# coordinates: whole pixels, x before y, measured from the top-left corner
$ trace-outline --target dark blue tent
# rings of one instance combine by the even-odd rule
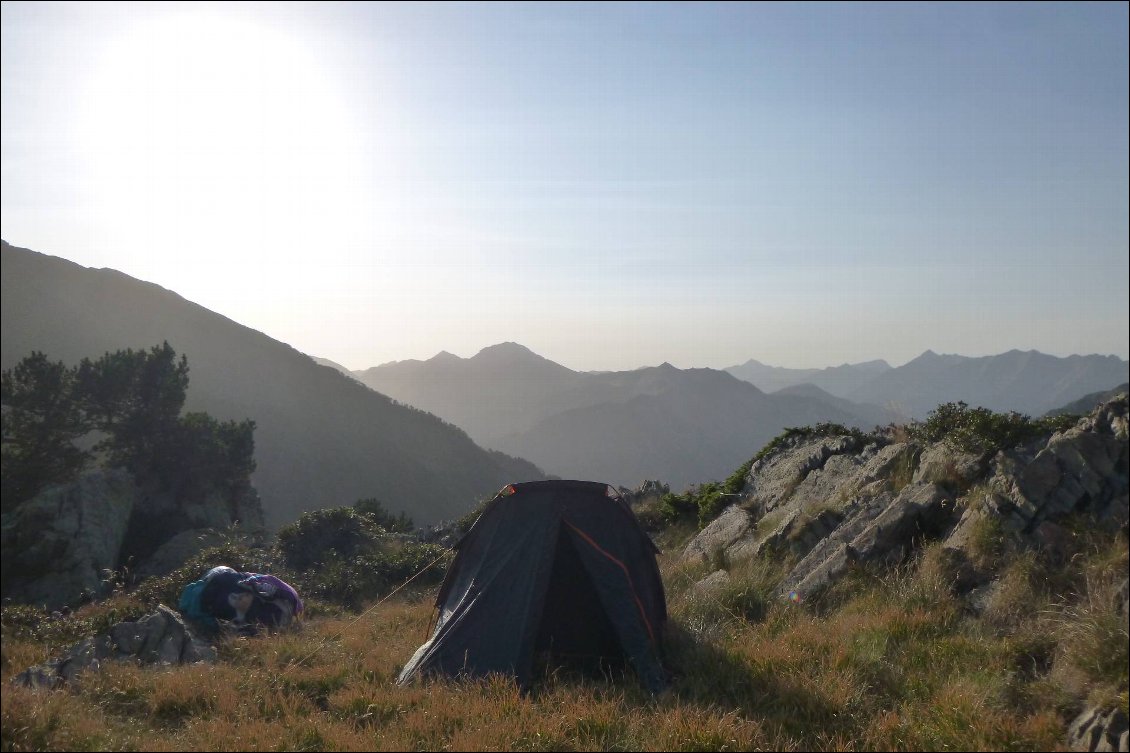
[[[437,595],[438,621],[432,637],[417,650],[400,675],[401,685],[419,675],[480,676],[496,672],[516,677],[521,687],[529,687],[536,659],[560,664],[628,661],[648,688],[659,693],[667,680],[660,661],[661,640],[666,621],[665,596],[655,557],[658,552],[623,499],[606,484],[576,481],[544,481],[509,485],[493,499],[457,546],[457,554]]]

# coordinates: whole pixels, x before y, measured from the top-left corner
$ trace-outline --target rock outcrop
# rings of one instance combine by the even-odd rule
[[[738,505],[730,505],[718,517],[704,528],[687,546],[683,554],[683,559],[688,561],[709,560],[717,552],[722,552],[728,555],[735,544],[749,540],[754,531],[756,521],[752,514]]]
[[[135,574],[156,575],[167,574],[205,547],[220,543],[222,532],[239,520],[241,533],[253,533],[263,531],[263,513],[256,490],[248,488],[229,498],[213,489],[180,496],[139,486],[133,476],[121,469],[103,469],[87,473],[71,484],[50,486],[0,519],[3,567],[3,596],[18,602],[38,604],[55,609],[101,595],[105,589],[103,579],[109,571],[118,571],[127,563]]]
[[[138,578],[168,575],[204,549],[223,545],[229,539],[223,531],[212,528],[194,528],[179,532],[162,544],[134,570]]]
[[[36,688],[56,688],[75,681],[82,672],[96,670],[106,661],[131,661],[146,665],[158,664],[171,665],[201,662],[214,662],[216,658],[215,648],[197,636],[178,613],[161,604],[157,611],[135,622],[121,622],[111,627],[108,633],[84,639],[70,648],[60,658],[27,669],[14,678],[14,682],[24,686]]]
[[[1130,728],[1126,714],[1119,709],[1102,709],[1093,707],[1085,710],[1071,723],[1068,732],[1068,744],[1071,750],[1101,753],[1125,753],[1130,750]]]
[[[985,490],[972,500],[947,538],[944,545],[970,585],[985,582],[992,574],[977,570],[973,553],[978,530],[988,525],[997,526],[1049,555],[1054,560],[1058,555],[1064,534],[1056,521],[1072,513],[1085,511],[1112,528],[1125,525],[1130,514],[1130,486],[1127,469],[1130,464],[1130,446],[1127,429],[1127,397],[1123,396],[1101,406],[1074,426],[1032,446],[999,453],[993,458],[983,482]]]
[[[694,591],[700,593],[715,594],[725,589],[731,582],[731,576],[725,569],[720,569],[715,571],[697,583],[693,587]]]
[[[21,601],[43,604],[50,608],[77,603],[85,594],[92,596],[101,592],[101,571],[117,568],[129,521],[140,494],[131,476],[123,470],[103,470],[87,473],[72,484],[51,486],[32,499],[3,516],[0,528],[2,538],[4,594]]]
[[[795,563],[778,588],[778,595],[796,600],[811,596],[837,580],[856,563],[897,563],[906,559],[923,539],[940,540],[959,577],[958,588],[968,591],[988,583],[994,574],[981,569],[974,550],[986,523],[1053,558],[1065,550],[1066,532],[1057,522],[1072,513],[1085,512],[1112,528],[1126,525],[1130,512],[1127,396],[1121,394],[1069,428],[1026,445],[987,457],[960,451],[943,442],[924,445],[887,438],[852,435],[824,437],[798,436],[784,442],[782,448],[752,464],[740,502],[729,507],[687,545],[682,559],[715,563],[772,555]]]

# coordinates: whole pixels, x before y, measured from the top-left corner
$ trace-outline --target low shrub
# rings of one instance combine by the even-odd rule
[[[822,422],[812,426],[796,427],[788,427],[781,433],[768,442],[750,461],[750,465],[770,456],[781,450],[791,446],[794,440],[821,437],[849,436],[862,443],[875,442],[888,442],[886,438],[878,434],[864,432],[859,429],[832,422]]]
[[[736,500],[737,493],[726,491],[730,482],[725,483],[709,482],[699,487],[687,490],[680,494],[666,493],[661,497],[657,510],[658,516],[669,525],[691,521],[696,522],[699,529],[703,528],[718,516],[730,504]]]
[[[294,570],[306,570],[334,558],[347,559],[372,551],[385,530],[370,516],[349,507],[338,507],[316,510],[305,513],[295,522],[280,529],[278,536],[278,547],[285,563]]]
[[[296,579],[303,591],[318,599],[353,610],[361,609],[364,604],[381,598],[416,574],[421,573],[413,582],[414,588],[434,586],[443,579],[449,561],[448,550],[439,545],[409,542],[391,551],[360,555],[350,558],[332,558],[317,567],[299,574]],[[430,565],[426,572],[420,572]]]
[[[931,443],[943,441],[962,451],[978,454],[990,454],[1026,443],[1036,438],[1069,428],[1077,422],[1078,416],[1066,415],[1033,419],[1019,412],[998,413],[983,407],[972,408],[962,401],[941,404],[930,413],[926,421],[910,426],[910,433],[915,440],[925,443]]]
[[[377,522],[377,518],[359,508],[374,507],[363,499],[357,506],[324,509],[306,513],[294,523],[280,530],[278,542],[279,555],[285,565],[294,572],[293,583],[301,593],[333,605],[355,610],[367,602],[380,598],[434,561],[440,559],[415,584],[424,586],[433,585],[443,578],[446,568],[445,547],[435,544],[418,542],[402,534],[391,534]]]
[[[377,524],[389,532],[400,533],[411,533],[415,528],[413,520],[402,510],[397,516],[388,511],[380,500],[374,497],[358,499],[352,506],[354,510],[370,516]]]

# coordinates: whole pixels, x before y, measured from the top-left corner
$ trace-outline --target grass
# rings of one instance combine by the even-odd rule
[[[919,464],[919,456],[917,452],[910,451],[902,453],[888,479],[889,488],[892,493],[897,494],[910,484]]]
[[[68,634],[137,607],[127,602],[92,605],[38,633],[18,624],[17,614],[6,608],[3,639],[2,750],[744,750],[762,748],[781,750],[1037,750],[1063,748],[1066,726],[1087,699],[1126,706],[1127,636],[1112,595],[1127,571],[1126,541],[1118,537],[1082,532],[1075,557],[1054,568],[1033,555],[1015,556],[1003,570],[990,621],[976,619],[965,609],[936,546],[894,572],[859,568],[814,604],[794,604],[769,597],[783,572],[771,563],[752,561],[730,567],[731,585],[709,597],[691,588],[708,566],[681,564],[677,547],[660,558],[671,612],[665,662],[674,675],[670,692],[655,700],[632,676],[593,679],[553,673],[526,694],[504,677],[473,681],[432,681],[401,689],[394,684],[400,668],[424,638],[431,615],[428,598],[392,599],[366,616],[332,615],[312,619],[298,632],[224,642],[217,665],[160,668],[112,665],[59,692],[32,691],[11,685],[11,676],[45,656]]]

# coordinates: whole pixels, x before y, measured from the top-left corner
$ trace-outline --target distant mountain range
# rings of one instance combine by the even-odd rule
[[[279,525],[308,510],[376,495],[394,512],[404,508],[419,524],[456,516],[506,483],[553,475],[633,486],[646,479],[660,479],[677,488],[727,476],[785,428],[827,421],[865,428],[927,414],[940,403],[960,400],[998,410],[1016,410],[1035,416],[1128,381],[1128,363],[1112,356],[1053,357],[1032,351],[977,358],[928,352],[897,369],[882,361],[806,370],[771,367],[753,360],[726,370],[675,368],[669,364],[620,372],[576,372],[512,342],[492,346],[467,359],[443,352],[428,360],[395,361],[354,373],[327,359],[315,359],[160,288],[112,270],[94,270],[3,243],[2,367],[9,368],[34,349],[68,362],[122,348],[145,348],[166,340],[190,361],[189,407],[225,419],[255,419],[258,469],[254,478],[271,524]]]
[[[490,346],[467,360],[445,352],[430,359],[394,362],[353,373],[375,390],[440,416],[465,429],[479,444],[524,457],[555,475],[603,480],[615,484],[635,485],[646,479],[659,479],[678,486],[726,477],[785,427],[828,421],[869,428],[893,418],[881,408],[851,403],[810,386],[772,396],[722,371],[710,369],[677,369],[669,364],[623,372],[576,372],[553,362],[513,342]]]
[[[905,365],[882,374],[844,397],[855,400],[877,400],[904,408],[912,417],[921,418],[940,403],[963,400],[971,405],[1002,411],[1012,410],[1035,416],[1089,393],[1108,389],[1130,379],[1130,364],[1114,356],[1077,355],[1061,358],[1034,351],[1013,350],[999,355],[973,358],[956,355],[939,355],[929,350]]]
[[[767,392],[775,392],[782,389],[803,384],[814,385],[835,396],[845,396],[865,385],[868,381],[892,368],[884,359],[820,369],[793,369],[766,365],[753,358],[743,364],[724,369],[741,380],[749,382]]]
[[[828,421],[864,428],[925,416],[942,402],[961,401],[1002,411],[1015,410],[1037,416],[1083,394],[1126,381],[1127,361],[1099,356],[1062,358],[1016,351],[992,357],[939,356],[929,352],[897,369],[882,361],[807,370],[777,368],[753,361],[726,370],[678,369],[669,364],[623,372],[576,372],[549,360],[514,342],[488,347],[469,359],[442,352],[431,359],[394,362],[352,373],[377,391],[440,416],[465,429],[477,443],[531,460],[551,474],[634,485],[649,477],[666,481],[675,487],[724,477],[784,428]]]
[[[833,395],[853,402],[877,404],[910,418],[924,419],[938,404],[960,401],[998,411],[1015,411],[1033,416],[1040,416],[1088,393],[1102,392],[1127,381],[1130,376],[1130,363],[1115,356],[1077,355],[1061,358],[1034,351],[1013,350],[999,355],[980,357],[937,354],[929,350],[901,367],[891,367],[882,360],[821,370],[798,370],[769,367],[754,360],[725,370],[766,390],[804,383],[814,384]]]
[[[269,523],[275,526],[291,520],[305,510],[351,503],[361,497],[379,497],[393,512],[403,509],[420,524],[461,515],[507,483],[546,477],[533,464],[476,446],[464,431],[421,411],[399,404],[284,344],[186,300],[172,292],[112,270],[87,269],[71,262],[4,244],[0,250],[2,267],[0,365],[7,370],[34,349],[69,363],[117,349],[149,347],[166,340],[190,362],[190,381],[186,410],[203,410],[220,419],[254,419],[258,427],[255,434],[257,467],[253,480],[261,495]]]

